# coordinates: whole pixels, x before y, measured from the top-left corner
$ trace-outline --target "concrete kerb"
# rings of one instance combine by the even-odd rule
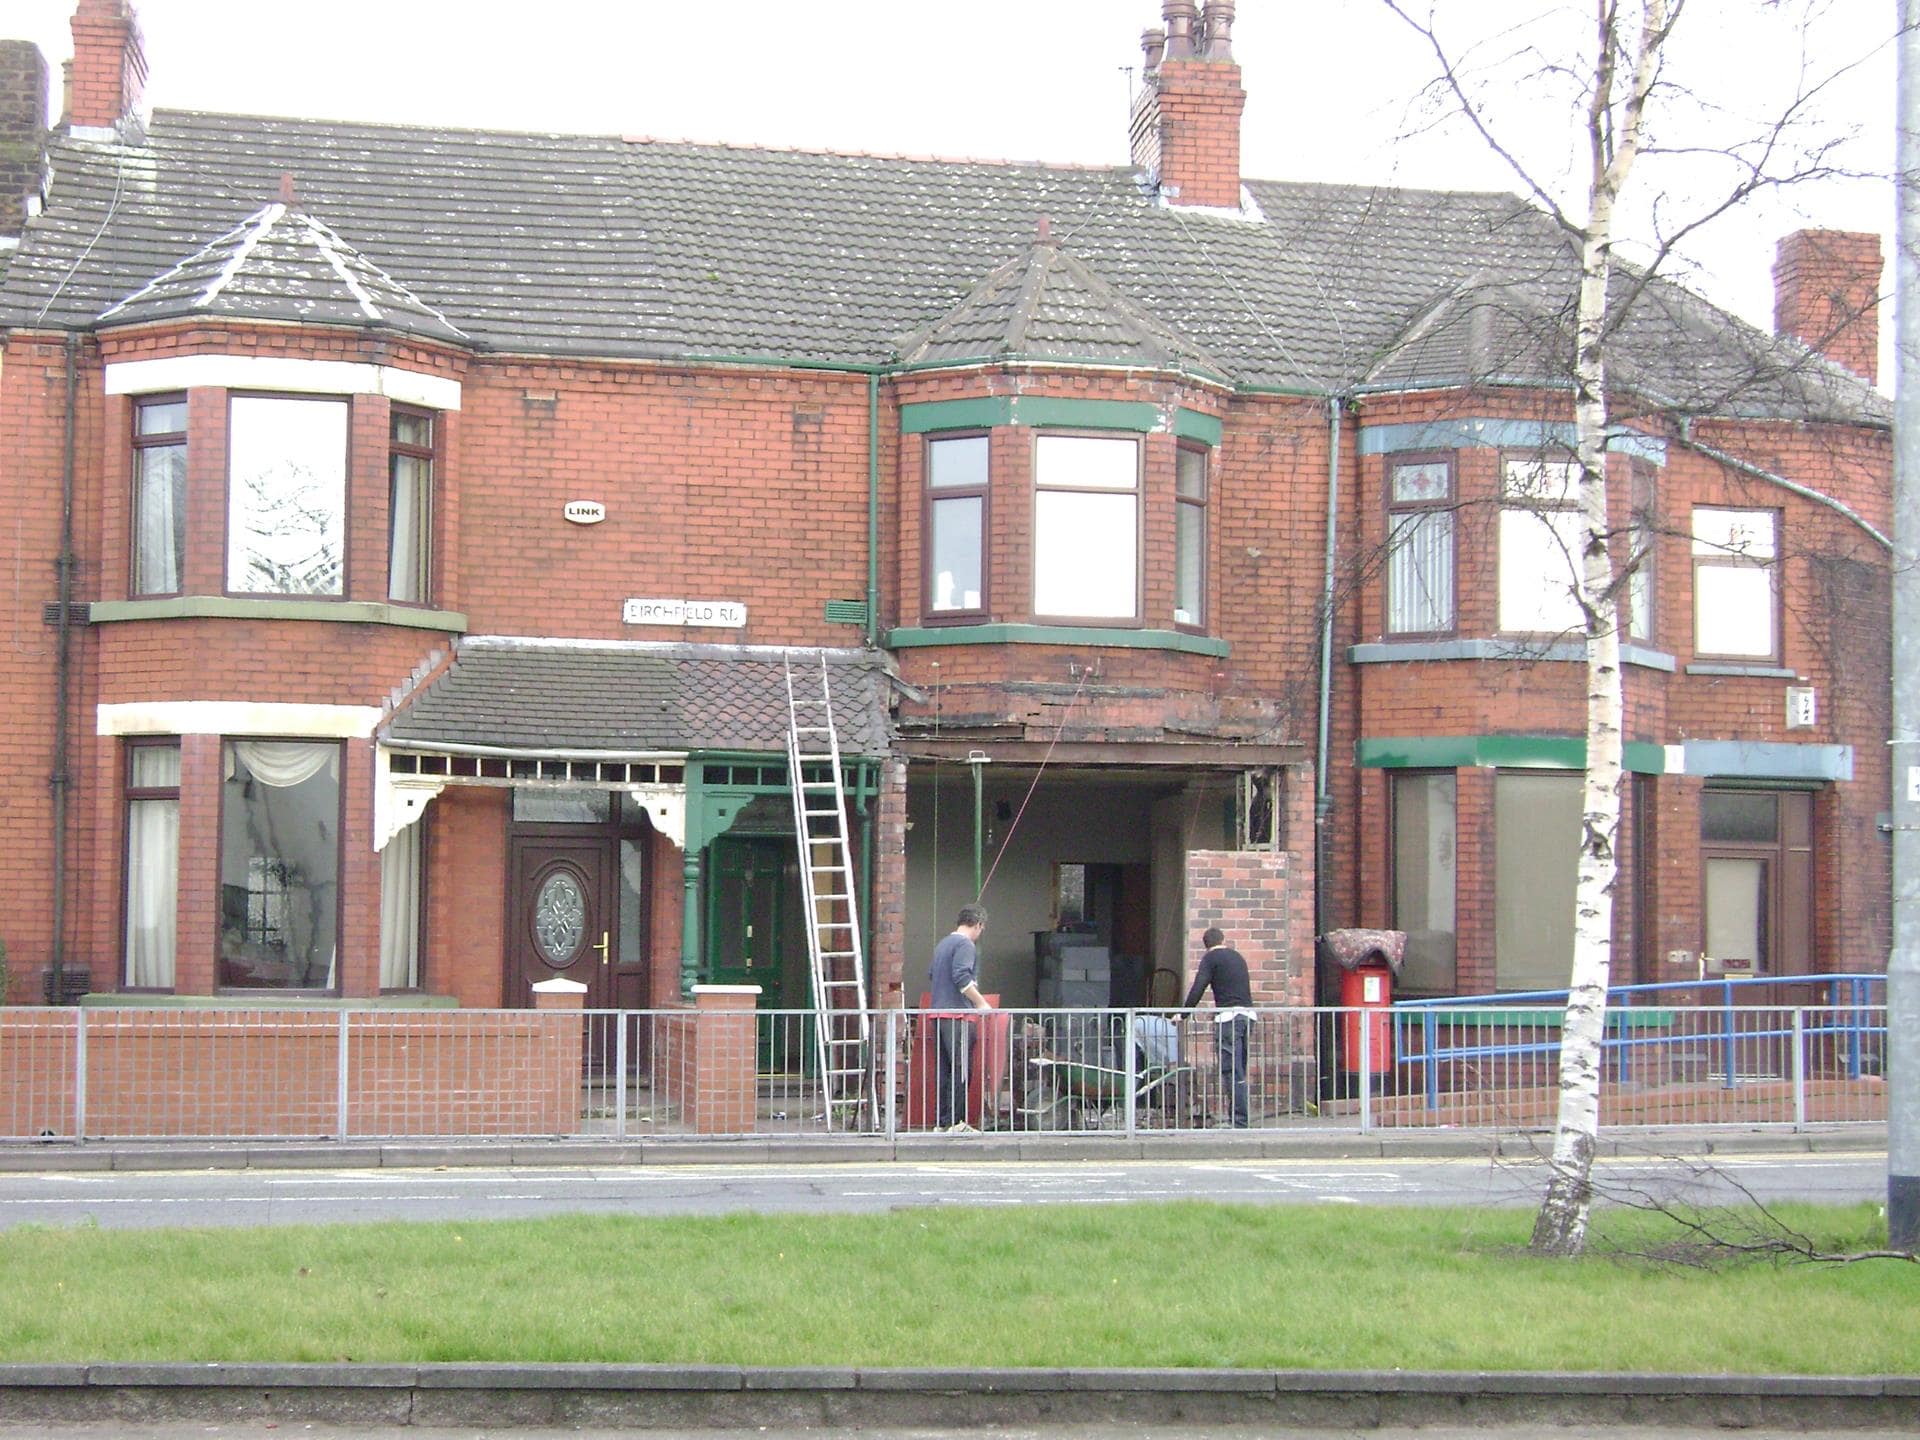
[[[683,1165],[1015,1162],[1198,1160],[1375,1160],[1479,1157],[1518,1161],[1544,1158],[1552,1146],[1549,1132],[1473,1131],[1270,1131],[1138,1135],[1009,1133],[954,1137],[924,1134],[898,1136],[689,1138],[334,1141],[0,1141],[0,1172],[341,1169],[492,1167],[541,1168]],[[1884,1123],[1804,1130],[1680,1127],[1603,1132],[1597,1154],[1619,1159],[1694,1158],[1760,1153],[1862,1153],[1885,1149]]]
[[[1331,1372],[1176,1369],[925,1369],[477,1363],[433,1365],[112,1364],[0,1366],[0,1417],[14,1423],[220,1418],[405,1425],[570,1425],[588,1428],[742,1428],[753,1425],[814,1424],[846,1429],[899,1425],[992,1426],[1098,1422],[1284,1424],[1320,1429],[1405,1425],[1631,1424],[1920,1429],[1920,1378],[1904,1376],[1782,1376],[1445,1372]]]

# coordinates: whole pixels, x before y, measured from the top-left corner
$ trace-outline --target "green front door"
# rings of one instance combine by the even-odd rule
[[[808,1007],[804,979],[804,954],[798,978],[793,975],[794,957],[787,932],[790,917],[798,918],[796,852],[792,837],[722,836],[710,843],[706,929],[708,975],[715,984],[754,984],[762,987],[757,1006],[763,1011]],[[760,1025],[759,1064],[763,1072],[785,1072],[801,1059],[803,1037],[796,1017],[788,1017]]]

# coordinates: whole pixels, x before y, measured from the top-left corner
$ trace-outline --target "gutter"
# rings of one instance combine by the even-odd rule
[[[879,373],[871,370],[867,376],[868,422],[867,554],[865,645],[870,649],[876,648],[878,636],[877,609],[879,532]]]
[[[1341,419],[1344,397],[1337,394],[1327,397],[1329,460],[1320,646],[1315,813],[1314,923],[1316,936],[1325,932],[1325,873],[1332,806],[1328,754],[1330,726],[1333,612],[1337,556],[1337,514],[1340,471]]]
[[[1845,503],[1777,473],[1750,463],[1694,438],[1692,418],[1683,417],[1679,426],[1679,442],[1683,447],[1747,476],[1778,487],[1800,497],[1830,509],[1856,526],[1883,548],[1891,552],[1894,547],[1891,539]]]
[[[65,339],[61,542],[56,564],[58,579],[58,616],[53,766],[49,781],[52,802],[53,858],[51,927],[52,931],[47,999],[56,1005],[64,999],[67,823],[67,804],[71,781],[68,747],[68,714],[72,664],[70,612],[74,574],[73,527],[78,333],[68,332]]]

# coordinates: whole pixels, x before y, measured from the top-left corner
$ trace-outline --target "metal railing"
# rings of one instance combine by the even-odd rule
[[[1237,1019],[1208,1012],[1013,1009],[956,1017],[897,1010],[871,1011],[870,1080],[858,1113],[833,1112],[817,1071],[812,1012],[366,1010],[0,1009],[0,1139],[335,1139],[570,1137],[903,1136],[934,1133],[1141,1134],[1224,1129],[1457,1127],[1509,1131],[1553,1124],[1561,1018],[1550,997],[1527,994],[1380,1008],[1259,1008]],[[1643,1004],[1610,1011],[1601,1102],[1603,1125],[1780,1125],[1884,1121],[1885,1006],[1865,1001],[1874,977],[1838,977],[1861,985],[1822,1005]],[[941,1025],[955,1038],[947,1114],[941,1108]]]
[[[1663,1068],[1716,1079],[1724,1089],[1774,1083],[1794,1074],[1795,1122],[1805,1123],[1806,1071],[1811,1058],[1822,1079],[1831,1046],[1837,1046],[1847,1082],[1878,1075],[1884,1051],[1884,975],[1828,973],[1799,976],[1733,976],[1609,987],[1601,1047],[1607,1075],[1621,1090]],[[1569,991],[1545,990],[1401,1001],[1393,1005],[1395,1051],[1419,1068],[1427,1110],[1440,1110],[1449,1068],[1473,1061],[1489,1067],[1559,1054],[1561,1022]],[[1736,997],[1795,992],[1819,986],[1828,993],[1822,1004],[1736,1004]],[[1880,1004],[1869,1003],[1876,986],[1883,992]]]

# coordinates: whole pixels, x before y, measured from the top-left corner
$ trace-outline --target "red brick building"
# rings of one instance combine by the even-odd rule
[[[984,886],[984,986],[1011,1004],[1160,999],[1183,984],[1202,926],[1222,922],[1254,959],[1267,1002],[1315,998],[1315,933],[1347,924],[1408,930],[1407,989],[1432,995],[1560,983],[1568,960],[1584,680],[1565,570],[1572,253],[1549,222],[1516,198],[1243,178],[1231,3],[1170,0],[1148,44],[1129,167],[1077,169],[142,111],[138,24],[124,0],[78,0],[67,115],[43,136],[44,68],[19,44],[0,52],[5,104],[0,170],[21,217],[0,284],[0,485],[9,498],[6,789],[0,792],[0,882],[17,1004],[55,961],[103,992],[447,997],[465,1007],[519,1007],[547,975],[583,978],[590,1006],[672,1007],[695,981],[760,983],[765,1006],[809,1005],[785,749],[787,666],[830,677],[846,764],[874,1002],[915,1004],[930,945]],[[1782,242],[1778,337],[1761,334],[1665,282],[1642,292],[1616,346],[1612,498],[1640,567],[1625,606],[1630,793],[1621,840],[1620,979],[1879,969],[1887,946],[1889,408],[1872,389],[1880,258],[1873,238],[1809,231]],[[1105,981],[1056,966],[1060,933],[1110,957]]]

